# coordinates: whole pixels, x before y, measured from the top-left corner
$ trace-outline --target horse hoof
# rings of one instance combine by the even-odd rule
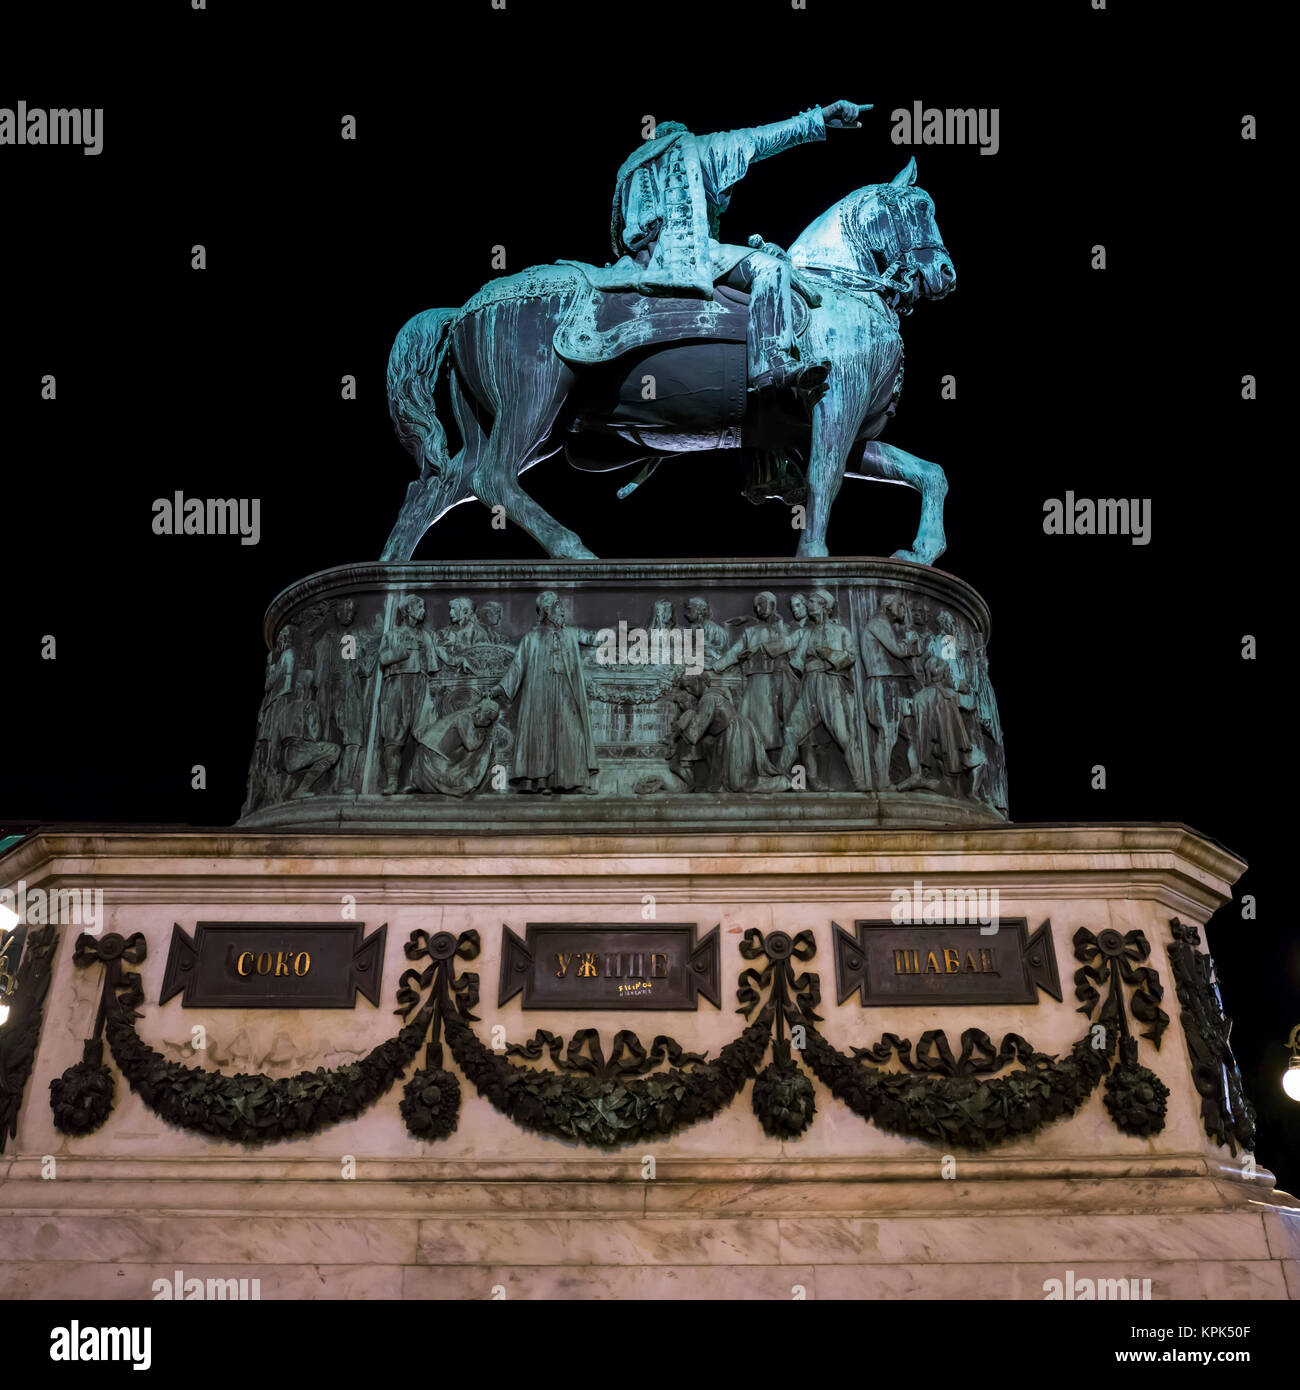
[[[926,564],[930,563],[914,550],[908,549],[901,549],[894,552],[891,558],[907,561],[920,564]]]
[[[801,544],[796,551],[796,558],[829,558],[829,548],[824,544]]]

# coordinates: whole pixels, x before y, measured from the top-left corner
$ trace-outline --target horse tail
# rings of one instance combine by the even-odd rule
[[[441,308],[423,311],[410,319],[399,332],[391,350],[387,371],[387,388],[390,416],[402,445],[415,457],[421,480],[445,469],[450,461],[445,430],[436,413],[435,390],[450,342],[451,329],[461,310]]]

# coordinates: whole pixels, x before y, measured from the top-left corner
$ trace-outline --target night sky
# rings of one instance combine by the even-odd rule
[[[1259,1160],[1300,1188],[1300,1108],[1281,1096],[1286,1034],[1300,1019],[1300,942],[1282,918],[1275,792],[1283,775],[1279,682],[1261,678],[1275,648],[1263,549],[1283,528],[1258,467],[1271,458],[1264,334],[1285,288],[1258,269],[1286,235],[1267,194],[1281,171],[1249,59],[1210,32],[1171,37],[1078,0],[1045,19],[998,7],[749,4],[579,8],[486,0],[432,7],[420,22],[371,5],[336,21],[313,9],[282,34],[226,5],[89,29],[75,10],[52,6],[47,35],[0,55],[0,105],[104,107],[104,152],[0,147],[0,446],[7,623],[0,827],[93,822],[228,826],[239,816],[262,682],[264,608],[286,584],[331,565],[377,558],[415,469],[389,423],[383,380],[393,335],[418,310],[460,304],[492,275],[492,246],[505,246],[508,272],[566,256],[605,263],[613,176],[650,115],[705,131],[768,122],[841,98],[877,104],[864,125],[752,167],[722,223],[728,242],[757,233],[783,245],[852,187],[890,179],[913,153],[959,276],[955,292],[904,321],[906,387],[885,440],[943,464],[950,484],[944,568],[976,585],[992,609],[991,667],[1006,733],[1012,816],[1018,821],[1183,821],[1250,861],[1236,892],[1257,898],[1257,921],[1230,905],[1210,925],[1238,1058],[1259,1114]],[[527,473],[526,488],[602,556],[755,556],[793,553],[788,512],[740,499],[738,454],[712,454],[665,466],[628,502],[613,497],[626,475],[579,475],[558,457]],[[920,500],[907,489],[847,480],[830,525],[832,554],[887,554],[912,540]],[[152,501],[181,489],[186,496],[261,498],[261,541],[154,535]],[[1000,150],[893,145],[890,112],[925,106],[998,108]],[[1045,536],[1043,503],[1065,495],[1151,499],[1153,538]],[[427,535],[416,558],[530,558],[542,552],[522,531],[493,532],[486,509],[470,503]],[[1259,375],[1263,399],[1242,401],[1243,374]],[[1260,139],[1241,139],[1243,114],[1260,117]],[[1166,1012],[1178,1012],[1161,943]],[[1241,659],[1244,634],[1258,638],[1260,659]],[[207,790],[190,789],[193,764],[207,767]],[[358,400],[341,399],[343,375],[357,377]],[[40,399],[44,374],[56,375],[57,400]],[[356,116],[357,140],[339,138],[343,116]],[[202,243],[208,269],[191,270],[191,246]],[[57,660],[40,659],[45,634],[57,637]],[[1107,269],[1091,269],[1093,245],[1106,246]]]

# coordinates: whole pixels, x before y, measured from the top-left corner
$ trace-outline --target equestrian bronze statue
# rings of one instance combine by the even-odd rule
[[[898,403],[904,369],[900,321],[919,300],[944,298],[956,276],[912,160],[891,182],[858,188],[823,213],[785,250],[753,235],[745,247],[719,242],[719,219],[748,165],[839,128],[854,128],[864,106],[840,101],[777,124],[703,136],[666,122],[622,165],[616,183],[611,230],[616,262],[600,268],[569,260],[492,280],[461,308],[424,310],[401,328],[389,357],[388,392],[393,424],[419,468],[381,558],[407,561],[426,531],[451,508],[474,497],[526,530],[554,557],[595,558],[582,540],[530,497],[519,480],[526,469],[561,452],[581,472],[639,469],[617,495],[627,497],[662,463],[702,451],[741,450],[745,495],[754,503],[773,497],[800,508],[798,556],[826,557],[829,514],[845,476],[905,483],[921,493],[918,534],[896,557],[931,564],[944,552],[943,507],[947,481],[941,467],[878,440]]]

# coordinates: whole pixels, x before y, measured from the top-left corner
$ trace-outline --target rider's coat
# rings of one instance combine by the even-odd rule
[[[752,253],[752,249],[718,242],[719,218],[729,205],[731,189],[746,173],[750,164],[800,144],[826,138],[822,110],[816,107],[788,121],[702,136],[679,132],[647,142],[624,163],[617,176],[613,210],[612,241],[620,260],[604,269],[585,268],[592,285],[604,290],[635,290],[649,294],[694,295],[712,299],[714,283]]]

